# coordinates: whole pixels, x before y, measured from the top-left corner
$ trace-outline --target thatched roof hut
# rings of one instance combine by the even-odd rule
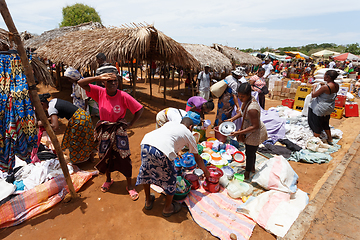
[[[1,28],[0,29],[0,51],[5,51],[9,50],[10,43],[9,38],[9,32]]]
[[[214,71],[219,71],[223,70],[228,71],[232,69],[232,65],[230,59],[220,52],[208,46],[200,44],[190,44],[182,43],[181,45],[183,46],[185,50],[189,52],[197,61],[199,61],[201,68],[203,69],[205,65],[210,64],[211,69],[216,70]]]
[[[30,38],[25,41],[24,42],[24,47],[27,48],[36,49],[45,44],[49,41],[55,38],[60,37],[70,32],[72,32],[82,30],[91,29],[104,28],[104,27],[101,23],[95,22],[87,22],[89,23],[85,23],[74,26],[70,26],[58,28],[52,30],[46,31],[40,35],[35,37]]]
[[[257,65],[261,64],[262,60],[247,53],[245,53],[235,48],[230,47],[217,44],[214,44],[213,47],[215,50],[219,51],[229,58],[232,61],[239,64],[250,64]]]
[[[113,62],[128,61],[133,59],[142,60],[163,61],[185,67],[199,67],[199,62],[184,49],[181,45],[171,38],[159,31],[153,25],[134,25],[131,27],[127,26],[123,26],[119,28],[107,28],[83,30],[69,33],[61,37],[52,40],[48,42],[43,46],[35,51],[41,57],[49,59],[55,63],[63,63],[78,68],[85,68],[89,65],[93,68],[97,65],[95,56],[102,51],[107,57],[109,62]]]
[[[46,85],[48,85],[55,86],[53,80],[45,64],[35,57],[34,56],[31,62],[31,65],[33,69],[35,77],[40,81],[38,82],[42,82]],[[9,37],[9,32],[5,30],[0,28],[0,51],[7,51],[12,48],[16,48],[16,47],[15,43],[10,40]]]

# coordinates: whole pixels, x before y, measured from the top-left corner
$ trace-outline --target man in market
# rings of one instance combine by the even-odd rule
[[[196,162],[200,169],[202,169],[206,177],[209,177],[209,172],[205,166],[203,160],[198,153],[197,146],[195,139],[191,132],[194,124],[193,120],[188,117],[184,117],[180,123],[172,121],[166,123],[161,127],[145,135],[141,143],[141,164],[137,180],[136,185],[143,185],[146,198],[145,203],[145,210],[151,210],[156,197],[150,193],[150,184],[154,184],[163,188],[163,189],[166,194],[165,204],[162,213],[163,217],[168,217],[180,211],[182,207],[180,203],[172,202],[176,189],[176,172],[174,166],[174,159],[179,156],[179,151],[183,149],[186,145],[189,149],[189,153],[193,154]]]
[[[204,71],[201,71],[198,76],[198,80],[199,82],[198,86],[199,96],[207,100],[209,100],[210,96],[210,75],[209,71],[210,69],[210,65],[208,64],[206,64],[204,68]]]
[[[263,69],[265,69],[265,73],[263,77],[264,80],[265,78],[265,81],[268,85],[269,76],[274,69],[272,64],[269,58],[268,58],[264,60],[266,61],[265,62],[262,66]]]

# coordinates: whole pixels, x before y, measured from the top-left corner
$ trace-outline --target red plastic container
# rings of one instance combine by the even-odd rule
[[[199,188],[200,187],[199,180],[198,176],[194,174],[187,174],[186,176],[185,174],[185,179],[189,181],[189,183],[190,181],[192,185],[191,188],[192,189],[194,190]]]
[[[218,183],[220,178],[223,176],[223,172],[220,168],[213,166],[207,166],[207,168],[210,174],[210,177],[205,181],[212,183]]]
[[[206,181],[204,181],[202,185],[203,185],[203,187],[205,190],[210,192],[213,193],[219,192],[220,188],[220,184],[218,183],[214,183]]]
[[[356,103],[352,103],[354,104],[346,104],[345,107],[345,117],[359,117],[359,115],[358,104]]]
[[[290,107],[288,108],[292,109],[294,104],[295,100],[291,99],[286,99],[282,100],[282,105],[285,106]]]
[[[335,107],[343,107],[345,106],[346,96],[341,95],[337,95],[337,96],[335,100]]]

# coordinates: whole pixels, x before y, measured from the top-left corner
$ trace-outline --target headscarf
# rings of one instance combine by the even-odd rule
[[[199,125],[201,121],[200,119],[201,119],[199,114],[195,112],[189,111],[188,111],[186,115],[185,114],[184,119],[185,117],[189,118],[193,121],[194,125]]]
[[[77,81],[78,80],[82,79],[82,77],[78,70],[76,70],[76,69],[72,67],[68,67],[65,72],[64,75],[66,77],[68,77],[72,79]]]
[[[232,71],[232,74],[243,77],[247,76],[246,71],[245,73],[245,68],[243,67],[236,67],[236,69]]]

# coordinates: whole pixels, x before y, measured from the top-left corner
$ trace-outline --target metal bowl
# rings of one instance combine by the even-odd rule
[[[236,127],[235,123],[231,122],[225,122],[221,123],[219,127],[219,131],[222,135],[227,136],[229,136],[232,132],[236,131]]]

